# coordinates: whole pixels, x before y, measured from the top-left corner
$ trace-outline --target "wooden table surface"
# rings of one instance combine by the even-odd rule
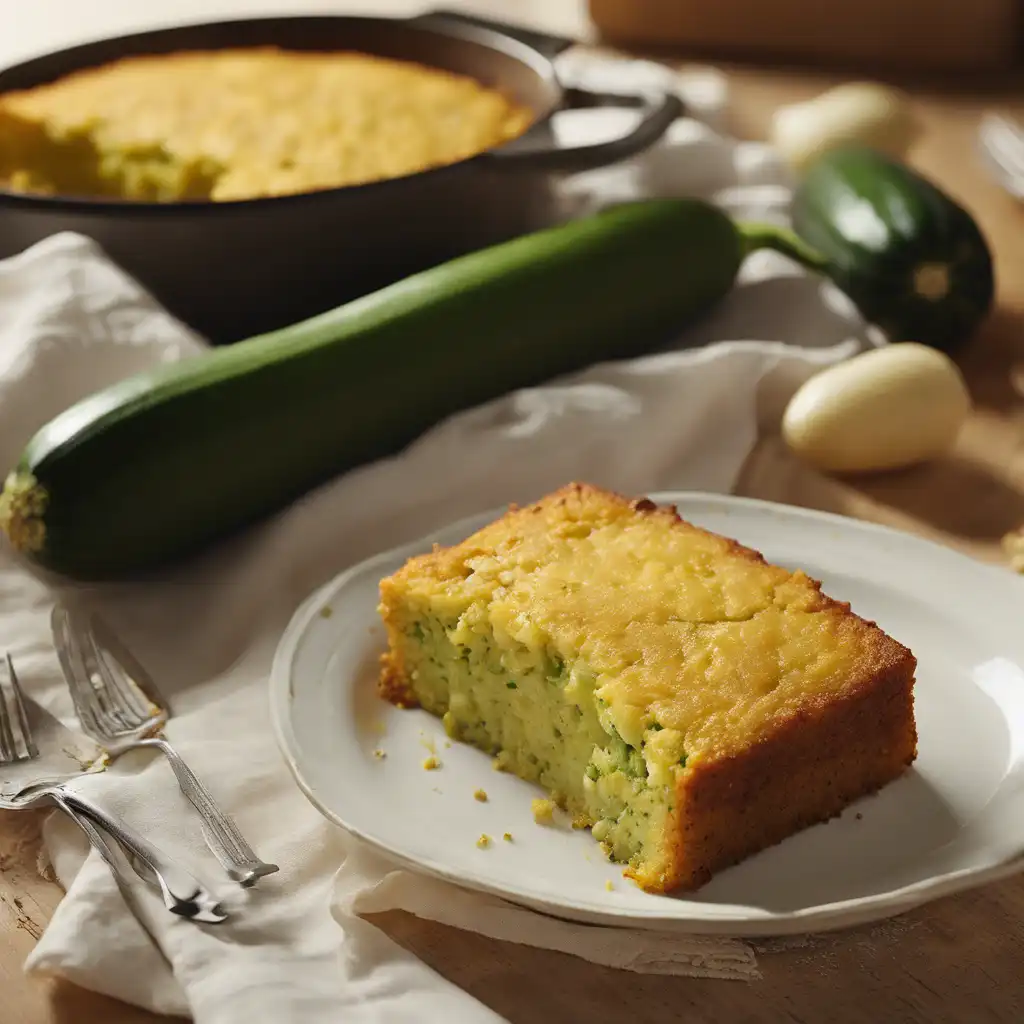
[[[517,1024],[571,1021],[711,1022],[780,1021],[819,1022],[968,1022],[1024,1021],[1024,876],[937,903],[884,924],[789,943],[789,948],[758,953],[763,979],[747,983],[640,976],[601,968],[568,956],[500,943],[393,913],[377,919],[384,929],[435,968]],[[1024,521],[1024,211],[986,178],[974,157],[973,138],[979,113],[994,106],[1024,115],[1024,94],[1017,84],[943,86],[902,82],[914,98],[927,130],[913,161],[971,208],[994,246],[999,282],[998,310],[961,360],[977,407],[953,454],[937,464],[889,475],[837,482],[800,467],[773,437],[764,438],[746,465],[739,493],[837,512],[889,524],[934,538],[984,560],[999,561],[1001,535]],[[3,1024],[132,1024],[159,1019],[61,982],[28,981],[21,965],[62,893],[37,872],[38,819],[25,813],[0,815],[0,1018]],[[763,138],[771,110],[779,103],[809,96],[841,79],[833,73],[728,66],[735,133]],[[463,5],[582,36],[588,30],[578,0],[481,0]],[[409,9],[409,3],[377,3],[376,8]]]

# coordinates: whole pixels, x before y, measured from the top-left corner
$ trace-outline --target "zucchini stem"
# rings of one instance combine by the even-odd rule
[[[944,263],[931,262],[919,265],[915,270],[913,276],[915,295],[933,302],[940,302],[947,297],[951,289],[951,269],[949,265]]]
[[[829,267],[827,258],[803,241],[794,231],[774,224],[755,222],[736,223],[743,247],[744,257],[763,249],[772,250],[788,257],[807,269],[827,274]]]

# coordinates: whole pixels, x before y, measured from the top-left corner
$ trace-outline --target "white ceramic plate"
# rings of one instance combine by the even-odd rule
[[[1018,870],[1024,854],[1024,580],[921,539],[854,520],[752,500],[697,494],[657,494],[656,502],[676,502],[685,518],[762,551],[769,560],[819,577],[829,595],[845,601],[912,649],[919,661],[916,697],[920,757],[907,775],[827,824],[815,826],[721,874],[699,892],[681,897],[646,895],[607,862],[588,831],[540,827],[532,821],[530,802],[540,791],[510,776],[493,771],[488,756],[460,743],[448,745],[439,721],[421,710],[398,710],[376,697],[375,676],[384,638],[377,619],[378,581],[414,553],[461,539],[495,514],[466,519],[414,545],[375,557],[338,577],[301,606],[280,642],[272,674],[271,699],[279,743],[302,790],[326,817],[414,869],[562,917],[599,923],[738,935],[770,935],[822,930],[878,919]],[[423,770],[432,747],[443,764],[438,771]],[[475,844],[482,832],[494,840],[485,850]],[[488,802],[474,800],[476,788],[486,789]]]

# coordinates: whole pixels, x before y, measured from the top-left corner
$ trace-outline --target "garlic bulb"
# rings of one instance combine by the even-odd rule
[[[790,400],[782,420],[782,434],[790,449],[806,463],[826,472],[854,472],[893,469],[923,462],[941,455],[952,447],[971,409],[971,398],[959,369],[948,356],[928,346],[908,342],[891,344],[856,356],[820,372],[806,381]]]
[[[920,127],[902,94],[885,86],[864,82],[852,82],[833,88],[810,100],[778,108],[773,116],[771,142],[790,166],[798,172],[826,151],[845,145],[866,145],[901,160],[919,135]]]

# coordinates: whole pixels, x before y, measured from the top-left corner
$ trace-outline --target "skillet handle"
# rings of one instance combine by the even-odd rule
[[[463,28],[481,29],[502,34],[528,46],[549,59],[554,57],[578,42],[576,40],[530,29],[498,20],[446,9],[438,9],[409,19],[410,23],[427,28],[435,28],[440,31]]]
[[[527,168],[552,172],[573,173],[603,167],[632,157],[648,149],[661,139],[673,122],[684,114],[684,105],[677,95],[668,93],[656,94],[648,97],[634,96],[603,96],[575,89],[566,91],[568,106],[640,106],[644,112],[638,124],[627,134],[615,139],[574,147],[559,147],[554,141],[549,123],[543,122],[507,144],[482,154],[479,158],[492,167],[515,169]]]

